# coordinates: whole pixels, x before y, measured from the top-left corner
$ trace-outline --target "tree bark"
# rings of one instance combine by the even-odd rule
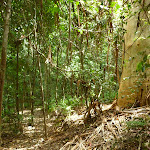
[[[150,39],[150,38],[148,38],[149,34],[150,26],[148,19],[147,20],[148,10],[149,0],[144,0],[146,1],[141,1],[141,3],[137,2],[132,4],[133,6],[132,11],[134,15],[128,19],[127,24],[124,28],[128,31],[127,32],[124,37],[125,39],[125,52],[122,76],[121,77],[120,85],[118,93],[118,99],[117,104],[120,108],[129,107],[133,107],[137,103],[138,106],[142,106],[146,104],[145,99],[147,92],[148,94],[148,90],[150,87],[150,85],[148,85],[150,76],[150,68],[146,67],[144,69],[144,64],[141,63],[144,59],[144,57],[149,55]],[[137,67],[140,62],[141,64],[141,70],[137,71]],[[150,64],[149,60],[147,58],[147,62],[144,62]],[[139,23],[140,20],[140,25]]]
[[[57,52],[57,64],[56,77],[56,84],[55,95],[56,105],[58,105],[58,69],[59,63],[58,65],[59,61],[58,59],[59,55],[59,47],[58,45]]]
[[[7,50],[8,40],[9,26],[11,11],[11,1],[13,0],[8,0],[7,5],[5,20],[4,27],[3,39],[2,46],[1,58],[0,73],[0,144],[2,144],[1,134],[1,130],[2,118],[1,119],[2,113],[2,108],[3,96],[4,82],[5,78],[6,64]]]
[[[46,140],[47,138],[47,133],[46,120],[45,109],[45,105],[44,92],[43,85],[42,76],[41,65],[39,55],[39,53],[37,57],[38,57],[38,63],[40,78],[40,84],[41,92],[42,100],[43,110],[42,108],[43,112],[43,116],[44,122],[43,120],[44,124],[44,130]]]
[[[16,41],[15,45],[16,44],[15,48],[16,46],[17,54],[17,58],[16,56],[17,61],[16,72],[16,111],[19,116],[19,47],[20,41]]]
[[[9,25],[11,13],[11,4],[12,0],[8,0],[7,5],[5,20],[4,27],[3,39],[2,46],[1,58],[0,73],[0,144],[2,144],[1,133],[1,129],[2,119],[1,117],[2,113],[2,109],[3,93],[4,83],[5,77],[6,65],[7,49],[8,41]]]

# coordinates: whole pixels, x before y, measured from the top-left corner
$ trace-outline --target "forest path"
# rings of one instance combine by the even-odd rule
[[[75,111],[71,112],[69,116],[64,115],[61,111],[52,113],[46,115],[46,119],[48,136],[47,140],[44,139],[43,124],[43,117],[41,108],[35,109],[34,122],[34,126],[30,126],[29,121],[30,111],[25,109],[24,113],[23,134],[12,138],[8,137],[4,138],[4,142],[3,149],[6,150],[67,150],[73,150],[80,149],[78,150],[84,149],[90,150],[116,149],[129,149],[134,150],[142,148],[149,150],[150,148],[150,107],[142,107],[140,108],[134,108],[117,113],[111,110],[104,112],[99,116],[93,116],[91,120],[84,125],[83,118],[83,114],[85,113],[85,109],[79,111]],[[128,124],[125,123],[128,122]]]
[[[32,126],[30,122],[31,119],[30,110],[24,110],[23,115],[24,113],[23,124],[22,122],[23,129],[23,133],[19,135],[15,136],[7,135],[9,136],[3,137],[3,147],[1,148],[0,149],[7,150],[36,150],[41,149],[46,150],[59,150],[64,144],[70,140],[82,130],[82,132],[86,130],[82,129],[86,127],[83,125],[83,121],[82,119],[82,124],[79,123],[80,121],[75,124],[74,124],[70,122],[68,126],[67,121],[69,119],[69,115],[66,119],[66,115],[65,115],[60,112],[47,113],[46,118],[47,129],[48,137],[46,141],[44,137],[43,122],[43,113],[41,109],[37,107],[34,111],[34,125]],[[75,119],[79,119],[84,116],[75,114],[75,117],[81,117]]]

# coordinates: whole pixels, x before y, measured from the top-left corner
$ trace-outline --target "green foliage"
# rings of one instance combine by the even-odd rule
[[[149,64],[150,56],[150,55],[144,55],[143,60],[142,61],[138,63],[136,71],[140,71],[144,72],[146,68],[150,68],[150,62]]]
[[[147,123],[143,118],[139,118],[136,120],[126,122],[128,128],[130,129],[131,128],[144,127],[148,124]]]
[[[119,49],[117,62],[120,75],[121,73],[121,61],[123,36],[126,31],[122,29],[122,25],[125,24],[124,18],[126,15],[127,8],[121,9],[120,3],[110,1],[109,4],[102,1],[89,1],[85,0],[81,2],[72,0],[62,1],[64,0],[57,1],[51,0],[53,1],[43,1],[42,5],[39,1],[24,1],[12,2],[12,12],[9,36],[9,42],[7,54],[7,65],[4,98],[3,106],[4,106],[4,117],[13,114],[16,110],[16,99],[19,98],[19,110],[28,109],[32,109],[32,104],[36,107],[41,107],[42,105],[41,82],[39,77],[40,73],[38,66],[38,56],[40,57],[42,76],[43,89],[44,91],[45,105],[49,111],[54,111],[58,106],[66,111],[81,104],[81,98],[83,104],[85,104],[86,94],[88,101],[92,95],[92,97],[96,97],[101,101],[108,103],[112,101],[116,95],[119,87],[115,71],[115,52],[114,43],[117,42],[117,48]],[[18,60],[19,64],[18,73],[17,77],[17,46],[19,46]],[[46,59],[51,51],[51,62],[46,64]],[[0,25],[0,42],[1,44],[3,27]],[[77,88],[77,83],[79,80],[83,81]],[[71,12],[69,12],[69,6],[71,6]],[[0,16],[0,24],[3,20]],[[87,86],[91,87],[86,91]],[[144,60],[142,65],[146,65]],[[16,45],[18,40],[20,44]],[[71,17],[69,21],[69,16]]]

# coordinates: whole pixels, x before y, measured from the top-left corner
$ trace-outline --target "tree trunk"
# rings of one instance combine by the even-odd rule
[[[6,49],[7,51],[8,39],[9,27],[9,23],[11,12],[11,4],[12,0],[8,0],[7,5],[5,20],[4,27],[3,39],[2,46],[1,58],[0,73],[0,146],[2,142],[1,137],[1,131],[2,117],[1,119],[2,111],[2,101],[3,95],[4,81],[5,77],[6,63],[7,52]]]
[[[69,49],[68,55],[70,51],[70,61],[69,61],[69,58],[68,59],[69,62],[67,63],[70,64],[68,63],[71,62],[72,58],[72,52],[71,41],[70,43],[71,39],[71,2],[69,0],[69,29],[68,42],[68,51]]]
[[[57,52],[57,64],[56,77],[56,84],[55,95],[56,105],[58,105],[58,69],[59,63],[58,65],[59,61],[58,63],[59,51],[59,47],[58,45]]]
[[[30,104],[31,108],[30,106],[31,112],[31,124],[35,123],[33,122],[34,114],[34,96],[35,82],[37,69],[36,68],[36,64],[37,64],[35,60],[35,53],[33,50],[33,56],[32,60],[33,70],[34,71],[30,72],[30,78],[31,76],[29,83],[30,81],[30,86],[31,84],[30,89],[30,102],[31,106]]]
[[[35,32],[35,47],[37,58],[38,67],[39,71],[40,83],[41,94],[42,102],[43,109],[42,107],[43,115],[43,119],[44,127],[43,125],[44,130],[44,134],[46,139],[47,139],[47,130],[46,121],[45,106],[44,90],[43,85],[43,81],[42,72],[40,58],[38,48],[41,49],[38,47],[40,45],[40,41],[38,46],[38,40],[37,27],[37,20],[35,20],[35,24],[34,28]],[[36,14],[35,17],[36,19]],[[36,73],[36,70],[35,71]]]
[[[115,51],[115,77],[116,83],[120,83],[119,72],[118,64],[118,60],[119,50],[117,46],[117,39],[114,43]]]
[[[47,112],[48,108],[48,74],[49,76],[48,71],[48,67],[46,63],[45,66],[45,102],[46,104],[45,109]]]
[[[73,70],[72,72],[70,82],[70,94],[72,97],[73,99],[73,77],[74,79]]]
[[[17,52],[17,58],[16,56],[17,61],[16,72],[16,111],[19,116],[19,47],[20,41],[17,41],[15,42],[16,46],[15,45]],[[18,116],[18,118],[19,118],[19,117]]]
[[[46,121],[45,108],[45,103],[44,94],[43,83],[42,79],[43,81],[42,76],[41,65],[39,55],[39,53],[37,57],[38,57],[38,63],[40,78],[40,84],[41,92],[42,100],[43,110],[42,108],[43,112],[43,116],[44,122],[43,120],[44,124],[44,128],[45,138],[47,138],[47,132]]]
[[[148,58],[150,46],[150,38],[148,38],[149,34],[150,27],[150,23],[148,17],[148,9],[150,9],[148,6],[149,4],[149,0],[143,0],[141,3],[137,2],[133,4],[133,7],[131,11],[134,13],[137,12],[137,13],[128,19],[127,24],[124,28],[128,31],[125,35],[125,48],[124,46],[125,52],[123,70],[118,94],[118,98],[117,105],[121,108],[134,106],[134,107],[138,106],[142,106],[146,104],[146,94],[148,93],[148,89],[150,88],[149,80],[150,76],[150,68],[145,66],[150,64],[149,58]]]
[[[24,107],[24,103],[26,99],[26,75],[24,71],[24,73],[23,86],[23,97],[21,103],[22,109],[21,107],[22,111],[22,115],[23,115]]]

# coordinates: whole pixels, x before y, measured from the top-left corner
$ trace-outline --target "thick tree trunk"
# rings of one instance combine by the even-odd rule
[[[136,105],[141,106],[146,104],[146,94],[147,94],[150,87],[149,81],[150,75],[150,68],[146,67],[145,63],[146,64],[150,64],[150,62],[147,58],[146,62],[144,59],[149,55],[150,45],[150,38],[147,38],[149,35],[150,26],[148,17],[149,17],[148,9],[150,9],[148,6],[149,4],[149,0],[144,0],[140,3],[136,2],[137,3],[133,4],[132,12],[138,12],[130,18],[128,19],[127,24],[125,28],[128,31],[125,35],[125,48],[124,46],[125,52],[123,68],[119,90],[118,95],[118,99],[117,103],[120,108],[135,106]],[[140,68],[137,72],[137,67],[140,62],[141,67],[138,68]]]
[[[12,0],[8,0],[7,5],[5,20],[4,27],[3,39],[2,46],[1,58],[0,71],[0,144],[2,143],[1,136],[1,127],[2,121],[1,117],[2,113],[2,101],[3,95],[4,81],[5,77],[6,63],[6,57],[7,53],[6,53],[8,42],[9,25],[9,23],[11,12],[11,4]]]

